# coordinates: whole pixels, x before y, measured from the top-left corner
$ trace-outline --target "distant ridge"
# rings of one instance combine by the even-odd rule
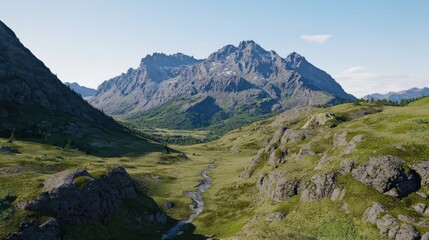
[[[78,83],[74,82],[72,83],[67,82],[63,83],[67,86],[68,86],[74,91],[79,94],[84,98],[86,98],[91,97],[95,95],[97,91],[98,90],[94,89],[79,85]]]
[[[392,101],[399,102],[404,99],[408,99],[417,98],[425,96],[429,96],[429,90],[428,86],[423,88],[412,88],[407,90],[396,92],[390,92],[386,94],[381,94],[377,93],[364,96],[363,99],[369,100],[373,99],[374,100],[382,100],[384,99]]]

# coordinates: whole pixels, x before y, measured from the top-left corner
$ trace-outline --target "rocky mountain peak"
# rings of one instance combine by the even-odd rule
[[[199,62],[202,61],[194,58],[194,57],[186,55],[182,53],[176,53],[171,55],[167,55],[163,53],[154,53],[151,55],[149,54],[141,60],[141,65],[151,66],[166,67],[177,67],[181,66],[194,64]]]
[[[295,69],[299,67],[304,62],[306,62],[306,59],[301,55],[295,52],[293,52],[287,56],[286,61],[288,65],[291,69]]]
[[[208,59],[209,61],[224,60],[233,53],[237,51],[239,49],[233,45],[229,45],[231,44],[227,45],[217,51],[209,56]]]

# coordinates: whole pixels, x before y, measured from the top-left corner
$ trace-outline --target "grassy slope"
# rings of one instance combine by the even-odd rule
[[[179,148],[185,152],[200,151],[201,156],[215,152],[219,167],[211,172],[215,184],[205,194],[207,208],[194,222],[198,230],[207,234],[219,233],[218,237],[227,238],[236,235],[254,214],[261,214],[264,218],[268,213],[280,211],[287,213],[286,220],[279,223],[268,223],[261,221],[248,223],[241,234],[243,239],[262,238],[282,239],[288,236],[303,238],[298,233],[325,239],[339,238],[344,239],[379,239],[378,230],[373,226],[362,222],[361,217],[365,209],[371,205],[373,201],[382,202],[395,216],[401,213],[413,217],[418,221],[426,219],[412,210],[411,206],[418,202],[429,203],[427,200],[414,193],[401,200],[383,195],[347,176],[340,176],[339,186],[345,186],[347,193],[343,202],[333,202],[326,200],[304,203],[299,200],[299,195],[280,203],[262,199],[255,189],[257,173],[249,181],[237,178],[240,172],[256,152],[255,145],[274,132],[274,128],[270,126],[269,120],[261,123],[255,123],[248,127],[230,132],[220,139],[208,144]],[[332,129],[325,127],[318,135],[320,139],[314,138],[299,145],[287,146],[293,155],[305,144],[312,140],[313,149],[320,152],[328,150],[330,155],[337,157],[321,170],[313,171],[320,159],[320,155],[306,157],[300,161],[292,160],[280,167],[286,169],[290,175],[300,178],[309,178],[313,175],[338,169],[341,161],[347,157],[357,157],[359,164],[371,157],[389,154],[397,156],[409,163],[424,160],[429,154],[427,143],[429,139],[429,99],[424,99],[404,107],[384,107],[368,104],[357,105],[345,104],[325,109],[318,109],[317,112],[332,112],[339,116],[349,117],[364,112],[381,112],[343,123]],[[333,133],[348,131],[347,139],[349,140],[355,135],[364,134],[364,140],[357,145],[357,151],[343,157],[338,156],[340,150],[331,150]],[[301,128],[308,116],[304,115],[299,119],[291,120],[286,124],[292,128]],[[340,210],[344,202],[348,203],[351,212],[348,216]],[[238,154],[233,154],[228,151],[234,144],[243,150]],[[273,168],[263,165],[260,171],[269,171]],[[416,228],[422,233],[429,231],[427,227]],[[252,146],[249,150],[243,146]]]
[[[191,201],[182,193],[193,188],[201,178],[200,173],[213,161],[217,167],[208,173],[213,179],[213,185],[204,195],[206,207],[202,214],[193,221],[199,233],[210,235],[215,234],[220,238],[250,239],[255,238],[287,239],[302,238],[306,236],[328,239],[336,238],[347,239],[365,238],[370,239],[379,239],[378,230],[372,225],[363,223],[360,219],[365,209],[375,200],[385,205],[395,214],[404,213],[419,220],[425,217],[415,214],[410,207],[417,202],[429,203],[415,193],[401,200],[385,196],[348,177],[340,177],[339,184],[346,186],[347,192],[344,201],[348,203],[352,214],[346,215],[340,209],[343,203],[326,200],[304,203],[299,200],[299,196],[277,203],[263,198],[256,189],[256,179],[259,173],[246,180],[238,177],[249,161],[278,128],[269,124],[276,118],[272,118],[229,132],[221,138],[209,143],[187,146],[172,146],[177,150],[183,151],[190,158],[186,161],[179,157],[179,153],[164,154],[154,151],[143,154],[131,154],[120,157],[96,157],[77,152],[65,152],[59,148],[40,144],[18,141],[13,144],[22,154],[9,155],[0,153],[0,198],[10,195],[18,196],[16,202],[35,197],[41,189],[43,180],[55,172],[70,168],[86,168],[90,171],[96,171],[106,165],[117,164],[123,165],[138,184],[143,189],[161,206],[168,202],[175,202],[176,208],[164,211],[170,216],[176,219],[184,219],[190,214],[189,205]],[[319,140],[312,139],[314,148],[322,151],[331,149],[333,133],[348,131],[348,141],[355,134],[365,134],[364,141],[358,144],[358,150],[349,156],[356,156],[360,162],[366,161],[368,157],[389,154],[395,155],[408,162],[420,161],[429,155],[427,146],[429,130],[429,99],[424,99],[404,107],[383,107],[372,105],[355,106],[351,104],[344,104],[329,108],[316,109],[317,112],[330,112],[347,117],[363,111],[384,111],[343,123],[332,129],[324,127]],[[307,173],[315,174],[321,172],[337,169],[342,158],[335,158],[328,166],[318,171],[313,171],[314,166],[318,163],[320,156],[309,156],[300,161],[292,160],[280,167],[299,177],[303,177]],[[24,219],[29,218],[31,213],[22,211],[14,213],[7,221],[0,221],[0,239],[16,228],[18,223]],[[282,211],[288,214],[284,221],[269,223],[264,221],[248,222],[256,214],[261,214],[263,220],[268,213]],[[291,128],[300,128],[305,123],[308,113],[293,119],[289,119],[287,125]],[[111,228],[130,237],[130,229],[114,228],[115,223],[120,223],[122,218],[117,215]],[[24,170],[16,174],[4,173],[5,168],[20,168]],[[273,169],[264,163],[259,166],[259,171],[269,171]],[[293,155],[302,146],[288,146]],[[0,145],[5,145],[6,140],[0,138]],[[429,231],[427,228],[418,228],[420,232]],[[231,151],[232,147],[239,148],[240,152]],[[332,150],[331,154],[335,156],[339,152]]]

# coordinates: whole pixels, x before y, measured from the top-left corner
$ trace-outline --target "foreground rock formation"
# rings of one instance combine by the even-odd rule
[[[44,187],[40,196],[35,200],[19,204],[20,208],[38,213],[47,212],[51,213],[52,219],[38,226],[35,222],[27,224],[21,226],[21,231],[16,233],[9,237],[9,239],[31,239],[32,236],[41,236],[35,239],[58,239],[61,234],[59,226],[71,224],[82,224],[91,219],[102,219],[107,217],[118,209],[123,204],[123,199],[137,197],[137,191],[133,184],[132,180],[123,167],[116,167],[97,174],[97,177],[92,176],[85,170],[71,170],[60,172],[44,181]]]

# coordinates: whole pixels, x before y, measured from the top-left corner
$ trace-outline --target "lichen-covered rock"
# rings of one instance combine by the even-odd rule
[[[287,158],[287,153],[288,155],[287,149],[282,149],[278,148],[271,152],[271,153],[268,160],[268,165],[273,166],[277,166],[277,165],[286,163],[288,159]]]
[[[19,204],[20,207],[26,210],[36,211],[47,208],[51,210],[60,224],[81,224],[92,218],[106,217],[120,207],[123,198],[134,197],[137,193],[130,177],[122,167],[108,170],[97,179],[93,178],[86,170],[70,170],[61,172],[47,179],[44,183],[43,193],[35,200],[27,203]]]
[[[393,156],[385,156],[377,158],[370,158],[368,162],[360,165],[352,171],[352,176],[357,180],[367,185],[372,187],[383,194],[395,187],[400,197],[405,196],[412,192],[417,191],[420,187],[420,176],[413,171],[407,171],[402,167],[403,161]]]
[[[349,174],[353,170],[355,162],[356,162],[356,158],[346,158],[348,159],[344,159],[341,163],[340,169],[339,173],[343,175],[345,175]]]
[[[311,180],[300,187],[301,196],[301,200],[311,200],[323,198],[330,198],[336,186],[336,182],[337,178],[335,173],[328,173],[324,174],[318,175],[312,177]]]
[[[272,144],[279,143],[281,139],[284,134],[284,133],[287,129],[287,127],[285,126],[281,127],[280,127],[274,135],[270,142]]]
[[[301,129],[302,130],[286,129],[281,139],[281,144],[293,143],[297,142],[302,141],[310,137],[312,132],[311,130],[307,130]]]
[[[344,198],[345,194],[345,189],[335,188],[333,192],[332,191],[331,200],[334,201],[340,201]]]
[[[393,216],[389,214],[387,214],[382,217],[376,220],[376,225],[377,227],[380,231],[380,235],[385,235],[393,239],[396,239],[396,235],[397,235],[401,227]]]
[[[367,209],[366,210],[363,215],[362,220],[365,222],[369,222],[373,224],[375,224],[378,218],[381,213],[385,213],[386,211],[385,207],[379,203],[374,202],[372,206]]]
[[[429,216],[429,209],[427,205],[423,203],[419,203],[413,206],[413,208],[414,208],[416,212]]]
[[[335,158],[333,157],[328,157],[325,153],[321,158],[319,162],[314,169],[316,170],[320,170],[321,169],[328,164]]]
[[[306,156],[311,155],[309,156],[315,155],[315,153],[312,149],[310,142],[309,144],[304,145],[299,151],[296,157],[297,160],[300,160]]]
[[[409,224],[402,224],[400,228],[395,237],[396,240],[416,240],[421,238],[413,226]]]
[[[347,145],[347,141],[346,136],[347,138],[347,132],[342,132],[340,133],[335,133],[333,139],[333,147],[336,148],[342,147]]]
[[[294,179],[288,179],[285,171],[273,171],[266,175],[261,175],[258,180],[257,185],[258,189],[267,196],[276,201],[281,201],[297,194],[298,190],[299,182]]]
[[[363,137],[363,135],[356,135],[358,136],[354,136],[351,140],[346,146],[346,148],[342,151],[341,155],[345,155],[353,153],[356,149],[356,147],[357,143],[361,142]]]
[[[412,165],[411,168],[417,172],[420,175],[421,179],[421,185],[428,185],[429,183],[429,161],[423,161]]]
[[[323,113],[313,114],[308,117],[307,121],[302,128],[305,129],[313,129],[323,125],[330,120],[335,119],[335,115],[333,113],[325,112],[327,113]]]

